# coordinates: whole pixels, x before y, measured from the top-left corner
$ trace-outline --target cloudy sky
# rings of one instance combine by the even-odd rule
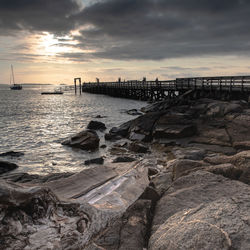
[[[9,83],[10,65],[14,64],[15,74],[18,82],[53,83],[72,83],[74,77],[81,77],[86,81],[93,81],[97,76],[101,80],[116,80],[119,76],[123,79],[141,79],[145,77],[149,79],[173,79],[177,77],[223,75],[250,75],[250,0],[245,0],[0,0],[0,83]]]

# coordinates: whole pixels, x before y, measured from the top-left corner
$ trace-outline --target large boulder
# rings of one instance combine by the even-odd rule
[[[62,145],[65,145],[73,147],[78,148],[85,150],[92,150],[90,151],[96,150],[99,146],[99,142],[100,140],[96,132],[92,130],[85,130],[79,133],[78,133],[72,137],[62,142]]]
[[[152,225],[152,233],[149,242],[149,249],[155,250],[160,249],[170,249],[174,250],[187,249],[240,249],[238,250],[248,249],[250,243],[249,239],[250,229],[249,218],[250,196],[250,187],[246,184],[203,171],[198,171],[187,176],[182,177],[177,180],[173,184],[158,202],[156,206],[155,213]]]
[[[105,124],[99,121],[90,121],[88,125],[87,124],[87,129],[100,130],[105,130],[106,128]]]
[[[197,125],[192,122],[191,117],[181,113],[177,113],[173,114],[166,114],[160,117],[160,119],[155,123],[153,131],[153,137],[157,139],[165,138],[170,139],[176,139],[188,137],[195,135],[197,131]]]
[[[17,168],[18,168],[18,164],[17,166],[16,164],[5,161],[0,161],[0,175],[4,173],[8,172]]]

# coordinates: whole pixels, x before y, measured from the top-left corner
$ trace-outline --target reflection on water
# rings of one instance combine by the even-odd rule
[[[83,93],[82,96],[75,96],[73,91],[68,91],[61,95],[41,95],[41,91],[50,91],[54,89],[54,86],[24,86],[22,91],[12,91],[5,85],[0,85],[0,152],[5,152],[10,150],[25,152],[24,156],[17,159],[4,158],[16,163],[21,167],[15,171],[43,174],[54,172],[76,172],[81,170],[84,166],[85,160],[105,153],[105,149],[92,153],[87,153],[81,150],[69,148],[61,145],[60,142],[67,137],[85,128],[89,121],[94,119],[98,114],[106,117],[99,120],[105,123],[108,129],[133,118],[120,110],[128,109],[139,108],[145,105],[146,103],[127,99],[113,98],[106,96]],[[104,143],[103,138],[101,138],[101,143]],[[98,133],[102,137],[103,133]]]

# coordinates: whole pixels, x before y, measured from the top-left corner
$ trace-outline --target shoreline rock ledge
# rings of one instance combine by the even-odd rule
[[[51,249],[124,250],[128,249],[149,250],[187,250],[191,249],[198,250],[245,250],[250,249],[250,131],[250,104],[243,101],[234,101],[230,102],[206,99],[193,101],[185,100],[172,108],[164,101],[146,108],[147,113],[118,127],[111,129],[104,138],[116,141],[124,137],[123,142],[113,144],[112,156],[121,157],[129,156],[136,161],[119,163],[106,161],[104,165],[94,166],[72,175],[54,179],[46,178],[48,182],[32,183],[32,178],[24,177],[28,181],[21,183],[22,179],[11,175],[14,182],[8,181],[8,175],[0,179],[0,249]],[[91,150],[99,148],[99,139],[95,131],[85,130],[70,138],[66,144],[75,147]],[[137,162],[139,156],[144,158]]]
[[[29,184],[13,183],[0,180],[0,208],[1,214],[0,233],[1,249],[83,249],[90,242],[91,238],[123,215],[127,208],[133,204],[141,195],[148,184],[147,171],[142,164],[137,162],[133,164],[121,164],[115,168],[111,167],[103,166],[84,170],[79,173],[66,178],[48,182],[37,186]]]

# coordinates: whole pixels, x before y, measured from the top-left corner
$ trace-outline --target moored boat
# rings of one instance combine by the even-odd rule
[[[22,89],[22,85],[18,84],[12,84],[14,85],[10,86],[10,89],[13,90],[21,90]]]
[[[41,92],[42,95],[60,95],[64,93],[61,91],[49,91],[47,92]]]
[[[15,83],[14,74],[13,67],[11,64],[11,69],[10,84],[11,84],[10,89],[13,90],[21,90],[22,89],[22,85],[18,84]]]

